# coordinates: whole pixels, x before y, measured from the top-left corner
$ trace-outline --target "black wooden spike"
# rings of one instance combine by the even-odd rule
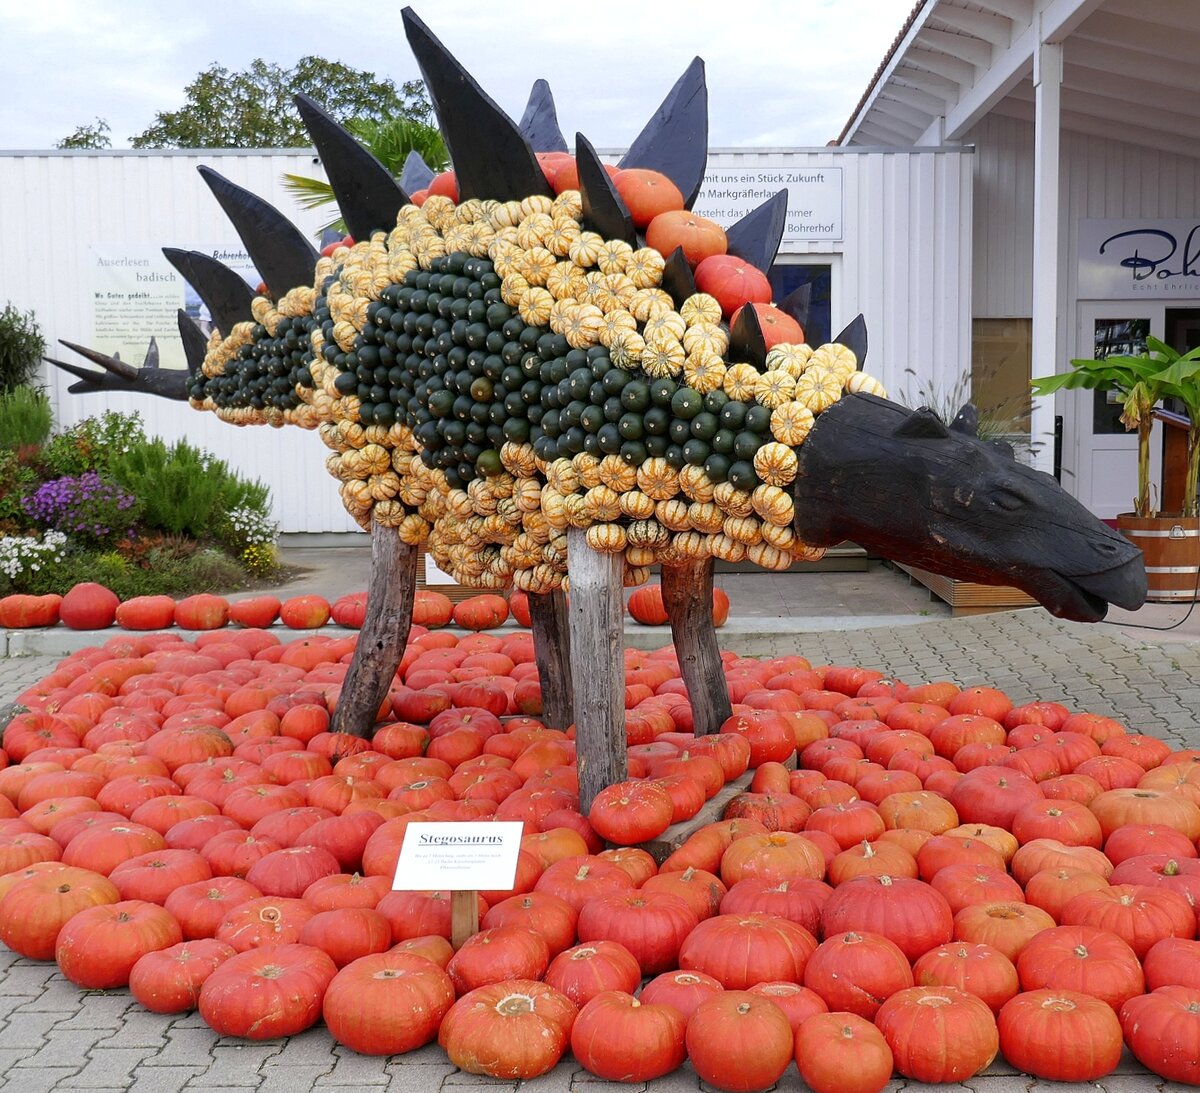
[[[740,308],[737,318],[730,329],[730,342],[727,356],[732,361],[749,363],[761,370],[765,367],[767,348],[756,310],[752,305],[746,305]]]
[[[211,315],[213,324],[227,337],[238,322],[253,321],[251,303],[255,294],[242,277],[216,260],[203,253],[163,247],[163,253],[175,268],[193,288]]]
[[[587,226],[607,239],[621,239],[637,249],[638,243],[632,216],[591,144],[581,133],[576,136],[576,158],[582,202],[582,219]]]
[[[807,330],[812,288],[811,283],[805,283],[794,290],[777,305],[779,309],[799,323],[802,329]]]
[[[294,102],[321,158],[343,219],[354,240],[368,240],[372,232],[378,230],[389,231],[395,227],[398,210],[410,200],[384,165],[311,98],[303,94],[296,94]]]
[[[207,352],[207,338],[194,319],[183,308],[177,311],[177,323],[186,358],[189,379],[200,369]]]
[[[199,166],[198,170],[216,197],[238,234],[259,274],[277,301],[294,287],[312,287],[318,252],[298,229],[274,207],[256,195],[229,181],[207,166]]]
[[[130,380],[135,379],[139,370],[134,366],[122,361],[118,357],[104,354],[84,346],[60,339],[61,344],[123,379]]]
[[[534,83],[525,110],[518,127],[520,131],[535,152],[568,152],[568,146],[559,126],[554,99],[548,81],[539,78]]]
[[[685,207],[691,209],[700,191],[706,167],[708,146],[708,117],[704,62],[697,56],[669,92],[620,162],[621,167],[636,167],[657,170],[673,180],[685,199]]]
[[[400,185],[403,190],[410,195],[427,187],[435,176],[435,172],[427,164],[419,152],[412,150],[407,154],[400,178]]]
[[[857,369],[862,370],[867,355],[868,347],[867,327],[864,316],[860,313],[833,339],[834,343],[841,344],[852,350],[855,354],[857,359]]]
[[[681,247],[677,247],[666,260],[662,276],[661,287],[670,294],[678,309],[686,299],[698,292],[692,270],[685,257]]]
[[[536,194],[554,196],[530,146],[514,122],[494,102],[409,7],[402,10],[406,36],[423,75],[454,168],[461,200],[490,197],[500,201],[517,200]]]
[[[101,391],[147,394],[174,400],[186,400],[188,396],[189,375],[178,369],[162,369],[157,366],[157,347],[153,339],[145,357],[146,364],[139,368],[122,362],[116,354],[109,356],[65,340],[60,343],[99,365],[101,369],[96,371],[48,357],[44,358],[47,362],[75,377],[79,381],[67,387],[71,394],[83,394]]]
[[[765,273],[769,270],[775,259],[786,225],[788,191],[783,189],[744,216],[727,230],[727,252],[741,259]]]

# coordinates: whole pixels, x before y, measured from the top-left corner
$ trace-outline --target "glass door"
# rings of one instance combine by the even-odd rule
[[[1063,392],[1060,408],[1064,413],[1063,485],[1101,519],[1113,519],[1119,514],[1132,511],[1137,485],[1137,434],[1120,423],[1122,405],[1115,393],[1084,391]],[[1145,351],[1147,334],[1162,338],[1164,317],[1162,305],[1116,302],[1079,304],[1080,323],[1075,356],[1097,358],[1118,354],[1137,354]],[[1156,423],[1151,445],[1152,504],[1158,505],[1161,470],[1161,425]]]

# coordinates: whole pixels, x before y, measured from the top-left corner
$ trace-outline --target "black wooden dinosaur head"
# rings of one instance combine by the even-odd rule
[[[1054,477],[1017,463],[1007,445],[978,438],[975,409],[966,406],[949,428],[929,409],[912,410],[870,395],[851,395],[822,414],[799,452],[799,469],[795,484],[796,534],[807,542],[825,546],[847,538],[894,560],[960,579],[992,584],[1009,583],[1031,594],[1054,615],[1078,621],[1099,621],[1110,602],[1133,610],[1144,602],[1147,582],[1140,552],[1063,490]]]

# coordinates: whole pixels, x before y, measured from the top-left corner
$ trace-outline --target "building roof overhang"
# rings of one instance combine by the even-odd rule
[[[960,141],[989,113],[1034,120],[1033,64],[1041,42],[1063,44],[1062,129],[1200,158],[1200,36],[1200,4],[1192,0],[919,0],[836,141],[841,145],[902,146]]]

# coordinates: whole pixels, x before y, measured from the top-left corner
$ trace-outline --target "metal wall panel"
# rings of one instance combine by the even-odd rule
[[[0,236],[7,244],[0,252],[0,301],[10,300],[21,310],[33,309],[46,338],[60,360],[80,360],[56,343],[59,338],[105,350],[94,338],[90,245],[196,246],[221,245],[240,250],[238,238],[195,168],[204,163],[288,213],[302,230],[315,231],[328,214],[299,211],[280,183],[283,173],[320,175],[320,166],[309,152],[45,153],[0,153]],[[185,405],[151,397],[114,394],[69,395],[69,378],[53,367],[45,378],[58,424],[65,426],[108,409],[139,414],[147,433],[172,441],[181,437],[218,454],[243,475],[262,479],[271,487],[275,517],[284,532],[356,531],[340,502],[335,483],[322,466],[326,451],[316,434],[293,428],[248,427],[239,430]]]

